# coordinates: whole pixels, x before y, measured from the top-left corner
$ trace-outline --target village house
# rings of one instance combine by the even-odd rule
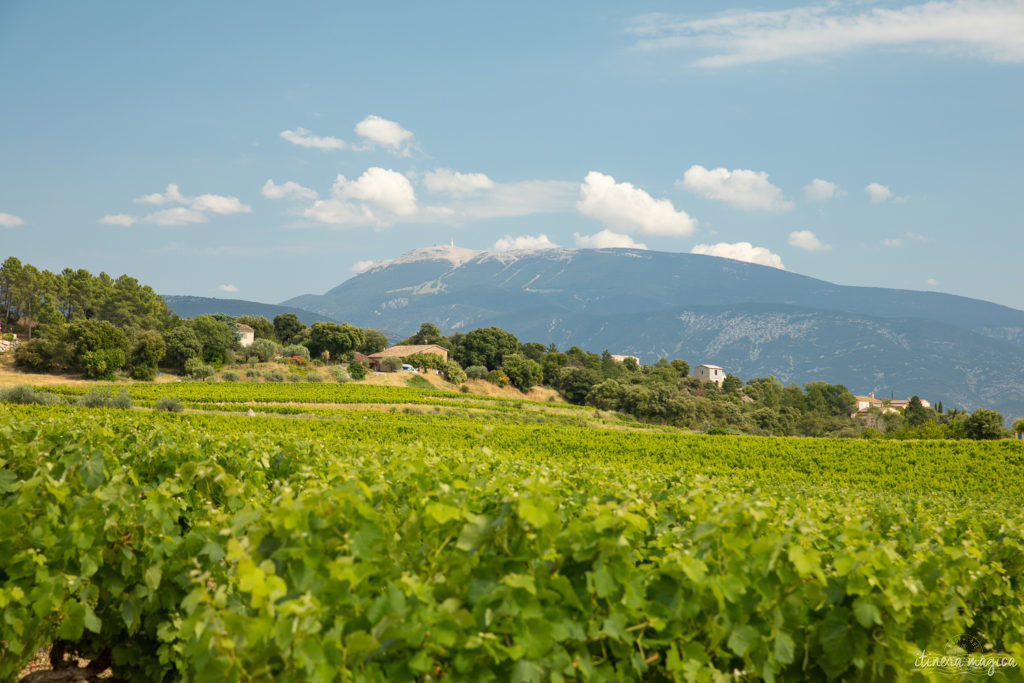
[[[721,387],[726,376],[724,370],[720,366],[708,364],[700,364],[694,370],[694,376],[699,379],[705,381],[713,381]]]
[[[371,369],[378,372],[384,372],[382,364],[383,359],[387,357],[398,357],[402,358],[416,354],[432,354],[440,356],[446,363],[448,359],[448,350],[441,346],[434,344],[427,345],[404,345],[394,346],[373,354],[367,355],[367,361]]]
[[[614,354],[610,354],[611,358],[617,362],[623,362],[627,359],[631,359],[635,361],[640,366],[640,361],[639,357],[631,355]]]
[[[255,339],[254,334],[254,330],[251,326],[244,324],[236,324],[236,330],[240,337],[240,344],[243,348],[252,345]]]
[[[884,399],[876,398],[873,391],[867,396],[855,395],[857,412],[865,412],[871,408],[877,408],[886,413],[892,413],[901,412],[907,408],[910,403],[910,399]],[[924,399],[920,399],[922,406],[926,408],[932,407],[930,402]]]

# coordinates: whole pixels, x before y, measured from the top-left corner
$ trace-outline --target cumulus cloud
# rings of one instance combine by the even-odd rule
[[[261,194],[268,199],[281,200],[279,199],[309,200],[318,198],[318,193],[314,190],[305,187],[292,181],[287,181],[280,185],[276,185],[273,179],[269,179],[261,189]]]
[[[157,205],[162,205],[170,203],[184,203],[187,199],[180,193],[178,185],[173,183],[168,185],[164,193],[152,193],[132,200],[137,203],[145,203]]]
[[[372,142],[396,151],[408,152],[413,136],[412,132],[403,128],[397,123],[375,115],[369,115],[355,126],[355,132],[362,137]]]
[[[832,246],[822,242],[812,231],[805,230],[791,232],[788,237],[788,241],[790,245],[808,251],[822,251],[831,250]]]
[[[484,174],[480,173],[463,173],[441,168],[426,173],[422,182],[429,191],[459,195],[471,194],[482,190],[492,189],[495,185],[494,181]]]
[[[645,191],[627,182],[616,182],[612,176],[591,170],[580,187],[580,197],[576,205],[578,212],[602,223],[608,227],[627,232],[637,232],[654,235],[683,236],[692,234],[696,227],[696,222],[684,211],[675,208],[669,199],[654,199]]]
[[[635,242],[629,235],[616,233],[606,229],[592,235],[582,235],[579,233],[574,233],[574,239],[577,246],[581,248],[629,248],[645,250],[648,247],[644,244]]]
[[[317,200],[303,212],[304,216],[318,223],[343,226],[370,225],[378,222],[377,218],[368,206],[337,199],[329,199],[327,200]]]
[[[803,187],[804,196],[807,201],[816,202],[825,202],[846,194],[837,184],[821,179],[816,178],[810,183]]]
[[[889,187],[875,182],[873,182],[865,186],[864,190],[872,203],[881,203],[890,199],[893,198],[893,193]]]
[[[7,213],[0,213],[0,227],[5,227],[10,228],[17,227],[24,224],[23,219],[15,215]]]
[[[768,11],[726,10],[705,18],[654,14],[638,17],[629,29],[638,37],[637,48],[642,50],[691,49],[699,54],[692,63],[698,66],[718,68],[761,62],[821,57],[880,49],[915,50],[1014,63],[1024,62],[1024,4],[1014,0],[934,0],[901,7],[866,7],[864,3],[831,2],[788,9]]]
[[[239,291],[238,287],[232,284],[222,284],[217,287],[218,291],[230,293],[234,293]]]
[[[360,260],[353,264],[349,271],[355,274],[360,274],[366,271],[374,265],[376,261],[370,260]]]
[[[559,247],[549,239],[546,234],[540,234],[536,236],[524,235],[513,237],[507,235],[497,240],[494,244],[492,248],[498,251],[526,250],[549,249]]]
[[[409,216],[415,213],[417,209],[415,193],[409,180],[402,173],[379,167],[370,167],[356,180],[349,180],[339,173],[332,189],[335,198],[360,200],[374,204],[398,216]]]
[[[138,218],[124,213],[117,214],[108,214],[97,221],[101,224],[124,227],[130,227],[138,221]]]
[[[339,150],[348,149],[352,147],[349,143],[339,138],[328,136],[317,136],[307,129],[299,127],[294,130],[286,130],[281,132],[280,136],[287,141],[291,143],[305,148],[325,150]]]
[[[785,199],[781,190],[768,181],[769,173],[743,169],[728,170],[724,168],[708,169],[700,165],[694,165],[685,172],[682,180],[677,184],[691,192],[713,200],[726,202],[740,209],[749,210],[787,211],[793,209],[793,203]]]
[[[709,255],[768,266],[785,270],[780,256],[763,247],[755,247],[750,242],[724,243],[714,244],[698,244],[691,249],[691,253]]]
[[[197,211],[207,211],[218,214],[227,215],[239,213],[251,213],[251,207],[242,203],[237,197],[209,194],[201,194],[190,202],[190,207]]]
[[[225,215],[251,212],[251,207],[245,204],[238,197],[205,193],[195,197],[189,197],[182,194],[177,184],[170,183],[163,193],[154,193],[135,198],[133,202],[160,206],[175,204],[179,206],[154,212],[139,218],[122,213],[106,215],[98,221],[102,224],[128,227],[140,222],[169,226],[206,222],[207,218],[206,213],[211,213]]]
[[[204,213],[185,207],[175,207],[151,213],[140,220],[147,222],[165,226],[175,226],[193,223],[202,223],[208,220]]]

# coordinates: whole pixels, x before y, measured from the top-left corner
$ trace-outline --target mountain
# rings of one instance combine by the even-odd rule
[[[852,392],[905,397],[913,393],[951,407],[994,407],[1008,416],[1024,415],[1024,311],[970,298],[932,292],[844,286],[774,268],[703,255],[624,249],[479,252],[451,247],[433,247],[379,263],[322,295],[305,295],[283,302],[358,325],[386,328],[407,336],[423,321],[432,321],[448,332],[497,324],[526,340],[637,355],[646,363],[663,356],[717,364],[745,379],[772,373],[785,383],[819,380],[845,384]]]
[[[272,321],[276,315],[293,312],[304,324],[309,325],[317,321],[337,322],[337,320],[327,315],[285,305],[276,305],[236,299],[224,299],[205,297],[170,295],[161,296],[179,317],[188,318],[203,314],[222,313],[233,316],[250,315],[263,316]]]

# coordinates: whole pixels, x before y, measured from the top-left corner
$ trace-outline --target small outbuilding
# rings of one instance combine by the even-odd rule
[[[247,347],[254,343],[254,328],[245,324],[236,324],[236,330],[240,337],[240,345],[243,347]]]
[[[694,376],[703,381],[710,381],[722,386],[726,375],[723,368],[717,365],[705,364],[700,364],[694,370]]]

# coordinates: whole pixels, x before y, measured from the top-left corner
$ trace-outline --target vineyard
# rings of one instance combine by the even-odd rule
[[[846,680],[949,679],[948,671],[920,666],[922,652],[941,656],[960,646],[991,658],[995,677],[1020,681],[1020,671],[993,655],[1024,653],[1024,609],[1019,598],[1024,570],[1024,448],[1016,442],[890,441],[709,436],[641,425],[588,410],[425,390],[348,385],[198,384],[129,386],[140,407],[169,394],[188,402],[189,413],[0,404],[0,678],[13,681],[37,649],[55,643],[126,680],[262,681],[377,680]],[[352,407],[390,403],[388,410]],[[287,406],[299,415],[274,415]]]

